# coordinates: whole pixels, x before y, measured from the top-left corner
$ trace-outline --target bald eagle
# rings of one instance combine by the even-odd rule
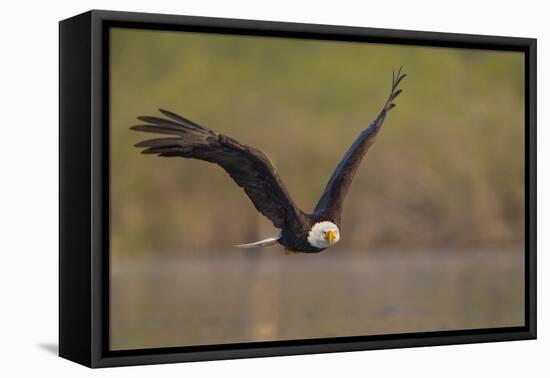
[[[254,248],[280,244],[285,247],[285,253],[318,253],[337,243],[341,238],[340,230],[343,202],[355,174],[363,157],[373,143],[389,110],[396,106],[393,102],[400,93],[399,84],[406,75],[401,73],[401,69],[393,74],[390,94],[380,112],[371,124],[360,133],[332,174],[318,203],[311,214],[304,212],[295,204],[285,186],[268,158],[261,151],[164,109],[158,109],[166,118],[147,116],[136,117],[145,124],[130,127],[134,130],[144,132],[169,135],[173,137],[144,140],[134,146],[143,149],[142,154],[154,154],[164,157],[178,157],[198,159],[219,165],[228,173],[238,186],[242,187],[258,211],[268,218],[280,232],[274,236],[254,243],[237,245],[242,248]]]

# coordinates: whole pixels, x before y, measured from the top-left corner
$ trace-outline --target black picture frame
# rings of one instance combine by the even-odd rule
[[[168,15],[93,10],[60,22],[59,85],[60,153],[59,298],[59,356],[90,367],[99,367],[318,353],[531,339],[536,337],[536,39],[335,26]],[[132,28],[332,40],[362,41],[390,44],[450,47],[524,52],[525,59],[525,192],[526,196],[525,233],[525,326],[519,327],[331,338],[218,345],[113,351],[109,350],[109,144],[109,55],[108,29],[117,26]]]

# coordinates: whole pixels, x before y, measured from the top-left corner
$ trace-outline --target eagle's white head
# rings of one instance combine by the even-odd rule
[[[337,225],[329,221],[323,221],[321,222],[315,223],[309,232],[308,239],[309,244],[317,248],[323,249],[335,244],[340,240],[340,233],[339,229]]]

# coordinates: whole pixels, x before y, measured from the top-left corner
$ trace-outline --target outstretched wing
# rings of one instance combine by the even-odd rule
[[[160,109],[161,113],[168,118],[148,116],[142,116],[137,118],[147,124],[134,126],[130,129],[139,131],[170,135],[171,137],[145,140],[134,146],[147,148],[141,152],[147,154],[155,154],[165,157],[180,157],[197,159],[217,164],[223,168],[240,187],[242,187],[258,211],[271,220],[276,227],[283,228],[286,223],[294,220],[300,210],[294,204],[287,190],[269,160],[261,151],[241,143],[229,137],[202,126],[169,111]]]
[[[382,109],[374,121],[365,129],[360,134],[351,146],[336,168],[329,180],[323,194],[314,211],[316,215],[327,216],[332,215],[335,219],[339,221],[344,199],[356,172],[364,156],[372,144],[373,144],[388,111],[392,109],[395,105],[392,101],[402,92],[398,87],[399,84],[406,75],[401,73],[401,69],[398,70],[397,75],[393,74],[391,90],[390,94]]]

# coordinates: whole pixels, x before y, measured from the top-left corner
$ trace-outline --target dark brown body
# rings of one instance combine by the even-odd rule
[[[327,249],[325,248],[321,249],[310,245],[307,239],[310,231],[314,224],[323,221],[329,221],[335,224],[340,228],[339,222],[335,219],[320,215],[302,213],[298,218],[296,222],[283,228],[282,231],[282,235],[278,242],[289,250],[294,252],[313,253],[317,253]]]

